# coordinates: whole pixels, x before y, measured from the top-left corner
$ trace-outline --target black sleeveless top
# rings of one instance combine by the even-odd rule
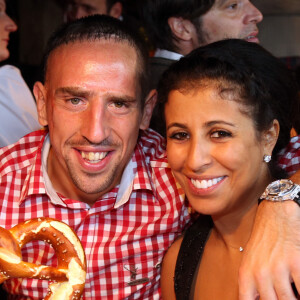
[[[202,256],[204,249],[206,243],[210,232],[213,226],[212,220],[210,216],[201,215],[197,219],[193,225],[185,231],[177,259],[175,270],[174,283],[176,298],[178,300],[190,300],[193,292],[192,287],[194,279],[196,274],[197,268]],[[292,283],[293,290],[296,297],[299,297],[299,293],[298,293],[294,283]]]
[[[197,219],[193,225],[185,231],[177,259],[175,270],[175,275],[174,279],[176,299],[181,300],[189,300],[191,296],[191,292],[193,282],[199,261],[200,261],[204,250],[205,245],[209,235],[210,231],[213,226],[212,220],[210,216],[201,215]]]

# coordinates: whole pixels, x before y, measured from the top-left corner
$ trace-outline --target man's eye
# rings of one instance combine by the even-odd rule
[[[238,5],[237,3],[234,3],[228,6],[228,8],[232,10],[236,9]]]
[[[114,106],[117,108],[122,108],[126,106],[124,102],[114,102]]]
[[[89,15],[94,13],[96,9],[93,7],[86,5],[82,5],[83,10]]]
[[[79,104],[81,100],[78,98],[74,98],[70,99],[71,104],[76,105],[78,105]]]

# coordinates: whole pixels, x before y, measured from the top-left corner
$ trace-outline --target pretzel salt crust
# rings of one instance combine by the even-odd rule
[[[70,300],[80,299],[84,289],[86,272],[86,260],[84,251],[80,242],[74,231],[66,224],[57,220],[49,218],[39,218],[23,222],[8,230],[0,227],[0,283],[10,278],[30,278],[50,280],[55,282],[49,284],[48,293],[44,299],[59,300],[63,299]],[[58,264],[57,268],[43,265],[38,265],[31,263],[22,261],[21,248],[27,243],[35,240],[41,240],[50,244],[54,249],[57,256]]]

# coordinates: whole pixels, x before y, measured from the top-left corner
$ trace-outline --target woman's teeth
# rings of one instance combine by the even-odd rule
[[[224,177],[220,177],[216,178],[207,180],[199,180],[191,179],[192,184],[197,188],[200,189],[205,189],[211,187],[221,181]]]

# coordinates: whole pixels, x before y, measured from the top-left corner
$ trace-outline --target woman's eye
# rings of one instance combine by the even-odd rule
[[[214,131],[211,135],[212,138],[223,138],[232,136],[231,133],[230,133],[226,131],[220,130],[218,131]]]
[[[178,132],[173,134],[172,134],[168,137],[171,139],[179,140],[183,140],[188,138],[188,134],[184,132]]]

